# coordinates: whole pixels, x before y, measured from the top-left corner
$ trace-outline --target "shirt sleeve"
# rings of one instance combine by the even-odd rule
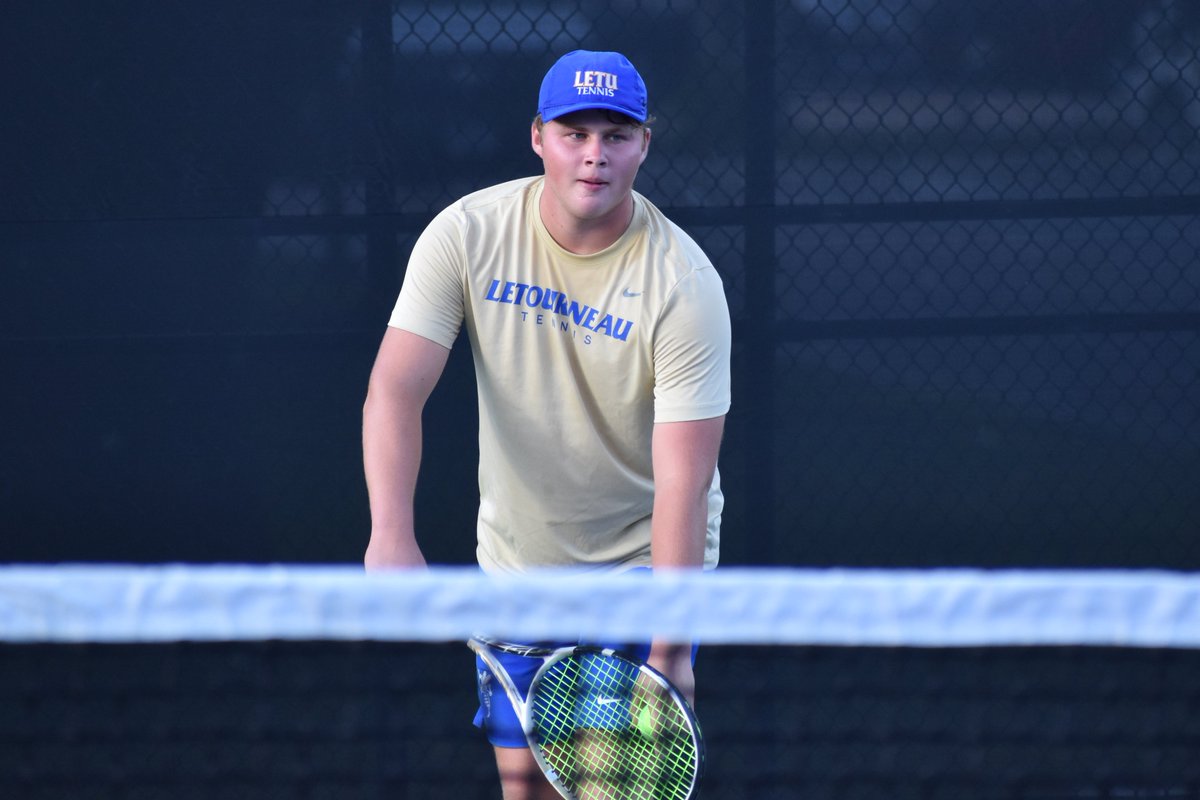
[[[731,404],[730,375],[731,329],[728,307],[720,277],[711,266],[689,272],[671,292],[658,322],[653,346],[655,422],[674,422],[712,418],[727,413]]]
[[[462,214],[454,205],[439,214],[418,238],[410,256],[401,290],[389,322],[389,326],[407,330],[449,348],[453,345],[464,319],[465,258],[462,243]]]

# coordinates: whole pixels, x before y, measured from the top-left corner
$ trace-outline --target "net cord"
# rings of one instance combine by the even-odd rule
[[[785,644],[944,647],[1068,645],[1200,649],[1200,574],[1149,570],[897,570],[725,568],[706,573],[679,571],[643,575],[557,570],[491,577],[469,567],[439,567],[428,570],[366,573],[357,566],[17,565],[0,567],[0,642],[130,642],[291,640],[464,641],[479,631],[514,640],[590,639],[638,642],[652,637],[717,644]]]

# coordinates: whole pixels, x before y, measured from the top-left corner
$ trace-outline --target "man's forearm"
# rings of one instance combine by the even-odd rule
[[[422,435],[420,412],[406,411],[403,405],[375,392],[368,395],[363,414],[363,444],[364,464],[372,526],[370,540],[364,559],[367,568],[421,566],[425,563],[416,541],[414,525],[414,501],[417,476],[421,457]]]
[[[673,568],[701,568],[704,563],[707,528],[708,502],[708,483],[701,490],[694,487],[656,487],[655,503],[651,523],[651,562],[654,569]]]

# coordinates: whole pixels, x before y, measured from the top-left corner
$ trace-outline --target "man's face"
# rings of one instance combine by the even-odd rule
[[[648,152],[649,129],[615,122],[608,111],[593,109],[565,115],[532,130],[532,147],[544,162],[546,187],[543,200],[551,203],[551,213],[565,221],[589,224],[619,223],[622,231],[628,223],[632,201],[630,193],[637,173]]]

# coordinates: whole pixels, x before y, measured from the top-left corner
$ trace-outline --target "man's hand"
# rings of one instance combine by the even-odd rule
[[[376,570],[406,568],[424,568],[428,566],[413,536],[401,536],[391,533],[384,533],[373,530],[364,558],[364,565],[367,570]]]
[[[670,644],[662,642],[654,642],[647,663],[666,677],[680,692],[690,705],[694,705],[695,693],[695,683],[691,655],[692,648],[690,644]]]

